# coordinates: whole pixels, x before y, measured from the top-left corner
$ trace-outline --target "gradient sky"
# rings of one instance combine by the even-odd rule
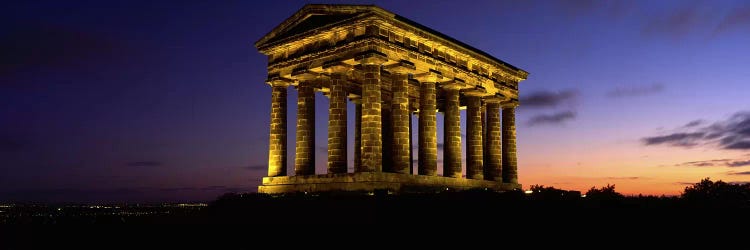
[[[123,201],[134,202],[210,200],[225,192],[254,192],[266,170],[271,89],[264,83],[267,60],[252,44],[304,5],[303,1],[136,1],[17,1],[0,3],[0,201]],[[519,164],[519,181],[526,187],[535,184],[585,191],[592,186],[614,185],[624,194],[678,195],[685,186],[706,177],[735,182],[750,181],[750,5],[745,1],[505,1],[429,1],[389,1],[373,3],[455,38],[530,72],[529,79],[520,83],[521,105],[517,113]],[[317,94],[317,172],[325,171],[328,100]],[[289,167],[293,170],[295,102],[289,102]],[[442,143],[442,114],[437,132]],[[296,91],[289,90],[289,100],[296,100]]]

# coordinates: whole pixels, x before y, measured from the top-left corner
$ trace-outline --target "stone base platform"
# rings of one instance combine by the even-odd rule
[[[335,191],[354,192],[363,192],[386,191],[394,193],[418,193],[448,191],[454,190],[485,189],[499,191],[507,191],[521,188],[521,184],[506,183],[484,180],[478,180],[437,176],[428,176],[404,174],[377,172],[363,172],[359,173],[333,174],[296,176],[264,177],[262,183],[258,188],[258,193],[277,194],[285,193],[306,192],[315,193]]]

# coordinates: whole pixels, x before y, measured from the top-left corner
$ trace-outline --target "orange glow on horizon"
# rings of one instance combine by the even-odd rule
[[[708,177],[714,180],[721,180],[729,182],[744,181],[740,175],[731,175],[738,169],[725,166],[696,166],[678,165],[682,163],[697,161],[708,161],[718,159],[734,159],[739,161],[750,159],[750,155],[731,151],[708,150],[699,148],[687,149],[679,149],[664,147],[650,147],[627,145],[617,145],[619,146],[596,149],[587,148],[583,145],[580,149],[590,151],[593,154],[579,155],[572,152],[579,149],[573,148],[559,150],[543,157],[525,156],[519,156],[519,181],[527,189],[532,185],[543,185],[568,190],[577,190],[584,193],[592,187],[601,187],[613,183],[616,187],[616,191],[626,195],[680,195],[686,186]],[[560,159],[556,162],[551,162],[550,159]]]

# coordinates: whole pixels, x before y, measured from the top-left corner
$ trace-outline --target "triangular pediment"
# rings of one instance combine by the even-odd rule
[[[305,6],[275,28],[261,39],[255,43],[256,48],[261,48],[273,43],[305,32],[311,30],[349,19],[368,12],[379,11],[385,11],[378,7],[371,5],[329,5],[311,4]]]

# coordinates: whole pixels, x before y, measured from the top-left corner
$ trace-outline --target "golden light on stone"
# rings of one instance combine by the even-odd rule
[[[369,193],[385,189],[387,193],[460,190],[478,188],[501,191],[522,188],[517,182],[515,123],[515,108],[518,104],[518,83],[527,78],[528,73],[475,48],[376,6],[354,5],[307,5],[254,44],[260,52],[268,56],[268,83],[272,89],[268,173],[258,190],[263,193],[354,191]],[[328,161],[327,173],[315,173],[314,159],[315,139],[315,91],[322,91],[329,100]],[[287,89],[291,85],[298,90],[294,174],[287,174],[287,120]],[[446,141],[445,176],[437,176],[437,112],[444,112]],[[460,110],[466,109],[470,135],[467,139],[467,178],[462,177],[461,161]],[[411,167],[415,153],[413,149],[411,115],[418,115],[418,175],[413,175]],[[347,133],[354,133],[354,172],[348,172]],[[355,125],[353,131],[347,130],[346,100],[355,102]]]

